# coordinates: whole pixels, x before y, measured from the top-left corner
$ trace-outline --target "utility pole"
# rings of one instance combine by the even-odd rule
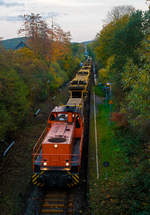
[[[53,15],[52,18],[52,23],[51,28],[52,26],[52,42],[54,38],[54,34],[53,36],[54,32],[53,33],[54,29],[54,24]]]

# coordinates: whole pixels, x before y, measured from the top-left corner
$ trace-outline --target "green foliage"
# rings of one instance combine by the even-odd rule
[[[150,120],[150,113],[149,108],[150,102],[149,98],[150,90],[149,91],[150,79],[149,73],[150,69],[149,62],[149,55],[148,50],[145,54],[141,55],[140,64],[139,63],[140,66],[134,64],[132,60],[129,60],[125,66],[124,72],[122,75],[122,85],[124,90],[126,94],[125,99],[121,106],[122,113],[123,112],[124,112],[128,113],[129,119],[130,124],[135,128],[138,128],[138,133],[139,131],[141,135],[145,136],[145,139],[149,139],[148,134],[150,130],[149,122]]]
[[[120,199],[121,211],[119,212],[126,213],[126,210],[128,210],[128,215],[133,214],[137,215],[144,214],[149,214],[150,212],[150,208],[149,204],[150,198],[149,192],[150,182],[150,168],[149,163],[146,159],[145,161],[141,161],[137,167],[129,172],[124,179],[123,179],[121,188],[118,194],[118,198]]]
[[[125,155],[125,162],[131,165],[135,164],[137,161],[137,159],[138,155],[140,160],[140,155],[142,152],[142,140],[140,138],[140,134],[139,136],[135,135],[133,135],[132,131],[129,130],[131,129],[127,129],[123,131],[121,130],[117,130],[116,128],[116,135],[118,139],[118,141],[117,143],[120,148],[120,149]]]
[[[12,132],[16,131],[16,130],[20,124],[25,118],[27,114],[29,111],[30,103],[28,100],[28,92],[29,94],[27,87],[14,70],[4,70],[4,68],[1,68],[0,79],[0,96],[1,94],[0,101],[0,119],[1,123],[0,130],[0,138],[4,138],[5,132]]]
[[[58,63],[54,63],[56,64],[51,64],[50,69],[50,74],[51,72],[53,76],[53,80],[51,84],[52,89],[56,89],[61,86],[64,82],[68,80],[67,73],[62,70]]]
[[[77,56],[78,57],[82,60],[84,59],[84,45],[82,44],[76,43],[72,43],[71,46],[72,51],[73,55],[73,56]]]
[[[150,21],[150,10],[145,12],[140,11],[136,11],[129,15],[119,18],[116,22],[112,22],[105,26],[97,37],[95,44],[95,48],[96,58],[99,64],[104,65],[101,69],[101,77],[104,78],[112,83],[113,95],[119,113],[125,114],[126,118],[128,121],[128,127],[124,128],[113,127],[113,136],[110,138],[112,142],[114,136],[117,141],[115,142],[116,146],[115,152],[123,153],[124,157],[124,163],[127,167],[125,173],[117,186],[112,187],[108,184],[103,187],[103,180],[101,183],[100,190],[105,196],[109,191],[113,197],[111,201],[103,198],[101,194],[99,195],[102,200],[100,203],[99,211],[103,210],[103,215],[107,214],[148,215],[150,212],[149,200],[150,201],[149,189],[150,183],[150,167],[148,157],[147,159],[149,144],[150,122],[150,110],[149,112],[150,100],[149,98],[150,92],[149,88],[150,84],[150,68],[149,64],[150,58],[150,35],[149,31]],[[103,136],[110,136],[110,131],[105,132],[106,125],[100,122],[100,125],[103,129],[101,138],[102,150],[101,154],[105,152],[109,158],[109,154],[106,153],[109,149],[104,149],[105,145],[109,148],[106,143],[110,140],[103,141]],[[101,118],[105,116],[103,112]],[[115,184],[114,180],[111,184]],[[118,162],[120,163],[120,158]]]
[[[95,85],[95,89],[93,90],[95,90],[95,94],[98,96],[105,97],[105,86],[104,85],[99,83],[96,87]]]
[[[93,44],[91,43],[87,45],[87,49],[89,56],[91,56],[94,62],[95,60],[95,54],[93,48]]]
[[[96,52],[96,57],[97,61],[101,61],[101,62],[105,67],[106,65],[107,59],[116,53],[114,48],[116,44],[115,36],[116,38],[116,33],[122,31],[122,29],[124,29],[128,22],[129,18],[128,16],[125,16],[115,22],[112,22],[105,26],[104,27],[100,33],[100,34],[97,35],[96,43],[95,54]]]
[[[142,29],[142,22],[143,20],[142,15],[142,11],[135,11],[130,17],[128,23],[125,25],[121,27],[117,28],[116,32],[115,30],[113,49],[114,51],[117,56],[121,55],[123,57],[130,57],[134,58],[135,52],[136,54],[136,50],[140,45],[141,41],[143,40],[144,36]]]

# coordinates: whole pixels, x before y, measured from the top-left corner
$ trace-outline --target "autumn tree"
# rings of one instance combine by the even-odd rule
[[[19,31],[19,33],[24,33],[28,41],[27,41],[29,48],[33,48],[32,49],[36,55],[41,56],[47,57],[48,54],[49,56],[49,50],[51,46],[51,42],[49,38],[49,29],[47,24],[42,18],[40,15],[41,14],[37,14],[31,13],[31,15],[24,15],[24,25]]]
[[[67,53],[71,51],[70,48],[70,41],[71,37],[70,32],[64,32],[61,28],[60,26],[55,24],[54,26],[53,24],[51,31],[50,29],[51,34],[50,37],[52,41],[52,45],[51,49],[52,55],[52,62],[56,62],[59,59],[64,57]]]
[[[36,56],[43,57],[48,63],[50,66],[50,62],[56,62],[56,60],[64,55],[68,50],[70,38],[70,34],[69,32],[65,32],[57,25],[53,23],[53,24],[50,28],[46,22],[42,17],[38,14],[31,13],[31,15],[24,15],[24,26],[19,31],[19,33],[24,33],[28,40],[28,44],[29,48],[32,48]]]

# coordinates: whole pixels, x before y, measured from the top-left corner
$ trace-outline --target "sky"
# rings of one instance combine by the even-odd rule
[[[132,5],[136,9],[147,10],[148,8],[145,2],[147,0],[0,0],[0,36],[4,39],[14,38],[20,36],[24,35],[18,35],[18,30],[22,27],[23,23],[22,16],[25,14],[38,13],[46,20],[50,27],[52,22],[52,16],[54,21],[54,22],[60,25],[62,29],[66,32],[70,31],[72,38],[72,42],[79,42],[93,40],[97,34],[101,30],[108,13],[112,8],[116,6],[127,5]]]

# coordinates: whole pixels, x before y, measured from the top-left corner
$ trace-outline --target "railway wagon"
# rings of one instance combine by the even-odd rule
[[[91,67],[86,69],[85,70],[84,65],[77,73],[73,80],[70,82],[69,87],[70,98],[80,98],[84,101],[82,102],[85,103],[88,96],[89,87],[90,83]]]
[[[70,98],[79,98],[83,100],[84,101],[85,101],[88,93],[88,81],[89,81],[87,76],[85,77],[79,76],[81,75],[76,75],[74,79],[70,82],[69,87]]]

